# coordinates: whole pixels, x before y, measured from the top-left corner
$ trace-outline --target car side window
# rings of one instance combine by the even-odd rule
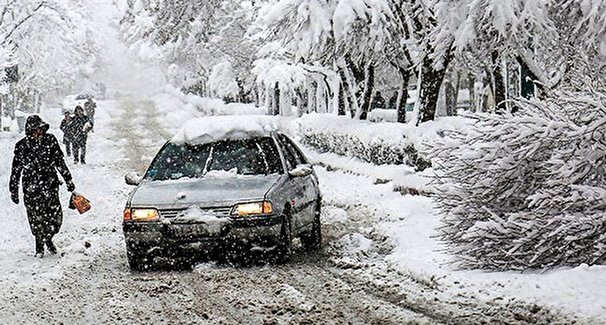
[[[299,164],[307,164],[308,162],[304,155],[302,153],[296,145],[287,137],[281,134],[279,136],[287,151],[289,151],[295,158],[297,166]]]
[[[297,166],[298,162],[296,157],[291,151],[288,147],[287,143],[284,141],[284,137],[282,135],[278,135],[278,139],[283,152],[284,153],[287,167],[287,170],[290,171],[294,169]]]

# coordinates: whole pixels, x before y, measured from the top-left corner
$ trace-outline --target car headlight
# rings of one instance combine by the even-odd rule
[[[259,202],[253,202],[236,204],[232,210],[232,215],[243,216],[270,214],[273,212],[273,208],[271,202],[267,201],[261,201]]]
[[[159,219],[159,212],[155,209],[140,209],[137,208],[133,209],[126,209],[124,212],[124,221],[153,221]]]

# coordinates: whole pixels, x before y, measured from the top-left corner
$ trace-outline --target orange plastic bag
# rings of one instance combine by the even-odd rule
[[[82,214],[86,212],[91,209],[91,205],[89,200],[87,199],[82,195],[77,193],[73,193],[72,196],[72,202],[77,211],[81,214]]]

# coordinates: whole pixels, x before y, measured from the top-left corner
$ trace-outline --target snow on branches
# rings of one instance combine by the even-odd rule
[[[557,98],[544,101],[524,101],[515,103],[521,108],[516,116],[504,115],[469,114],[463,116],[476,121],[468,131],[452,131],[439,141],[429,145],[437,183],[436,199],[439,209],[444,216],[440,234],[448,249],[458,257],[456,262],[460,267],[502,270],[552,267],[565,265],[604,264],[606,260],[606,95],[595,93],[585,97],[561,95]]]

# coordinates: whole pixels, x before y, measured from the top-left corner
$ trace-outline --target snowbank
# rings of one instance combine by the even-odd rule
[[[368,120],[371,122],[397,122],[397,110],[393,109],[374,109],[368,113]]]

